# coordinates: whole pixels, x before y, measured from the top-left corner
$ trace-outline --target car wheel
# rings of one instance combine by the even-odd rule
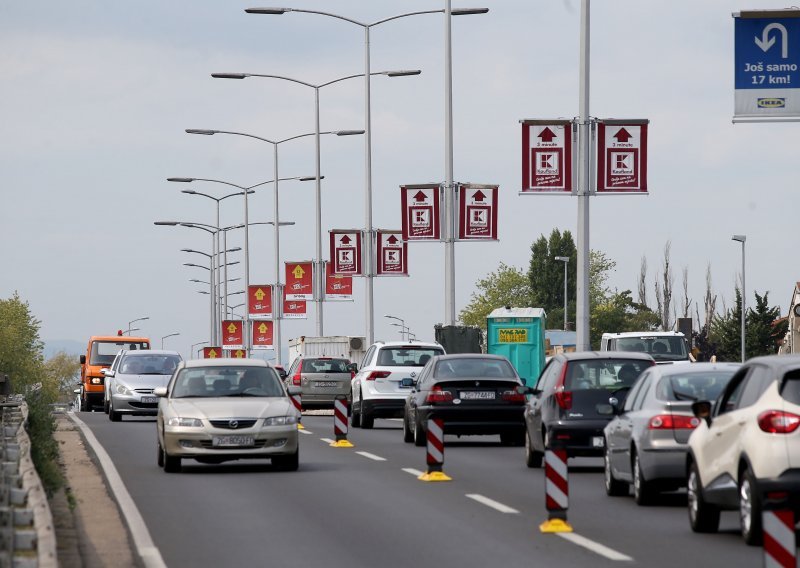
[[[408,423],[408,419],[406,415],[404,415],[403,420],[403,441],[406,443],[410,443],[414,441],[414,435],[410,428]]]
[[[644,478],[639,457],[638,452],[634,451],[633,462],[632,466],[633,474],[634,500],[639,505],[647,505],[653,502],[655,494],[653,483],[648,481]]]
[[[363,406],[363,398],[362,401],[362,405],[360,409],[361,419],[361,429],[372,429],[374,425],[374,416],[367,414]]]
[[[110,421],[115,422],[120,422],[122,419],[122,415],[118,412],[115,411],[113,405],[113,399],[109,404],[109,410],[108,414]]]
[[[747,545],[760,545],[763,539],[762,518],[762,508],[753,474],[749,467],[740,475],[739,494],[739,513],[742,537]]]
[[[80,396],[80,411],[83,412],[87,412],[91,410],[89,406],[89,403],[85,392],[83,390]]]
[[[164,471],[168,473],[179,473],[181,470],[181,458],[177,456],[171,456],[164,450],[163,460],[164,464]]]
[[[533,448],[529,433],[526,430],[525,437],[525,459],[527,467],[532,468],[542,468],[543,453],[537,451]]]
[[[427,442],[427,438],[425,433],[420,423],[415,416],[414,420],[413,441],[415,446],[420,447],[426,446]]]
[[[610,450],[606,441],[606,449],[604,455],[604,473],[605,489],[608,496],[626,496],[628,493],[628,483],[618,480],[613,476],[613,472],[611,462]]]
[[[720,518],[720,510],[716,506],[706,503],[703,497],[701,483],[696,464],[692,463],[690,467],[687,484],[688,509],[690,524],[692,531],[700,533],[712,533],[718,531]]]
[[[158,442],[157,445],[158,454],[157,457],[157,464],[158,466],[163,468],[164,466],[164,451],[162,447],[160,442]]]
[[[282,471],[297,471],[299,467],[299,447],[293,454],[281,456],[276,456],[272,458],[272,463],[275,469]]]
[[[360,411],[361,403],[361,398],[359,396],[358,410],[354,402],[351,409],[351,414],[350,421],[352,428],[359,428],[361,425],[361,415]]]
[[[108,400],[104,398],[103,409],[104,413],[108,414],[109,410],[109,404]]]

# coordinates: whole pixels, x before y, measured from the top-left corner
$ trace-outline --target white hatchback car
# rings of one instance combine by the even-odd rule
[[[689,438],[689,453],[687,459],[688,510],[691,527],[696,532],[714,532],[718,529],[721,510],[739,510],[742,536],[748,544],[759,544],[762,538],[762,512],[766,509],[792,509],[796,516],[800,510],[800,355],[772,355],[748,360],[732,378],[715,403],[700,400],[692,405],[694,414],[703,420]]]
[[[352,410],[351,415],[351,426],[372,429],[375,417],[384,418],[404,416],[405,401],[411,389],[411,381],[406,381],[408,385],[403,385],[403,379],[415,379],[424,366],[433,356],[446,354],[441,344],[412,341],[408,342],[393,342],[376,342],[368,349],[356,374],[351,381]]]

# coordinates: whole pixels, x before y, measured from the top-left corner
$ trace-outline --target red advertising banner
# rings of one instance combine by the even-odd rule
[[[353,301],[353,277],[349,275],[335,274],[333,271],[333,264],[327,261],[326,266],[325,295],[325,301]]]
[[[248,309],[249,319],[254,320],[272,319],[272,285],[250,285],[248,289]]]
[[[244,349],[243,331],[244,323],[242,320],[223,320],[221,328],[222,334],[222,348],[230,350],[233,349]]]
[[[457,188],[459,219],[458,225],[459,229],[459,240],[497,240],[498,196],[498,185],[459,184]]]
[[[353,275],[360,276],[362,272],[361,261],[361,234],[360,230],[353,229],[349,230],[330,230],[330,257],[334,274]]]
[[[247,358],[247,352],[243,349],[236,349],[231,351],[229,355],[229,356],[233,358]]]
[[[401,186],[402,230],[402,238],[403,242],[432,240],[439,241],[441,237],[440,185],[436,184],[425,184],[423,185],[411,185]]]
[[[272,321],[254,321],[252,324],[252,331],[251,335],[252,339],[252,347],[254,350],[259,349],[273,349],[273,337],[274,325]]]
[[[648,120],[599,120],[597,139],[597,192],[647,193],[647,138]]]
[[[376,250],[377,258],[376,267],[376,274],[379,276],[408,276],[407,257],[408,252],[407,243],[402,240],[400,231],[384,230],[376,230],[376,239],[377,243]]]
[[[300,300],[290,300],[284,299],[283,306],[283,319],[307,319],[307,305],[306,301]]]
[[[298,300],[313,300],[313,261],[304,261],[300,262],[285,262],[285,281],[284,294],[287,299]]]
[[[222,348],[218,347],[204,347],[202,351],[204,359],[210,359],[219,358],[223,356]]]
[[[522,193],[547,192],[573,192],[573,151],[572,122],[567,120],[551,120],[522,120]]]

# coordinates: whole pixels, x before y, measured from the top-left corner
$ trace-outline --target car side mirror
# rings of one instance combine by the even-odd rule
[[[158,387],[154,389],[153,394],[158,397],[165,397],[167,394],[167,388],[165,387]]]
[[[81,365],[85,365],[86,361],[86,356],[84,355],[80,355],[79,357],[79,361]]]
[[[416,387],[417,382],[416,380],[412,378],[406,377],[401,380],[400,386],[406,388]]]
[[[527,379],[521,377],[520,380],[522,384],[523,385],[527,385]]]
[[[79,388],[75,388],[73,391],[74,394],[79,394],[81,393],[81,389]]]
[[[108,369],[102,369],[101,372],[105,377],[110,378],[115,376],[115,371]]]
[[[692,411],[696,418],[704,420],[709,427],[712,421],[711,417],[712,403],[709,401],[700,401],[694,402],[691,406]]]
[[[287,391],[290,396],[292,396],[301,395],[303,389],[299,386],[291,385],[287,387]]]
[[[532,387],[528,387],[526,384],[521,386],[517,386],[515,390],[518,394],[529,395],[536,395],[541,393],[540,390]]]

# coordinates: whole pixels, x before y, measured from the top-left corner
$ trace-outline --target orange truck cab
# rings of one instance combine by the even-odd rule
[[[92,336],[88,342],[86,354],[80,356],[80,374],[81,378],[80,397],[80,411],[91,411],[94,406],[102,407],[104,398],[105,378],[103,371],[111,367],[115,357],[121,350],[145,350],[150,349],[150,340],[145,337],[131,337],[120,335],[114,336]]]

